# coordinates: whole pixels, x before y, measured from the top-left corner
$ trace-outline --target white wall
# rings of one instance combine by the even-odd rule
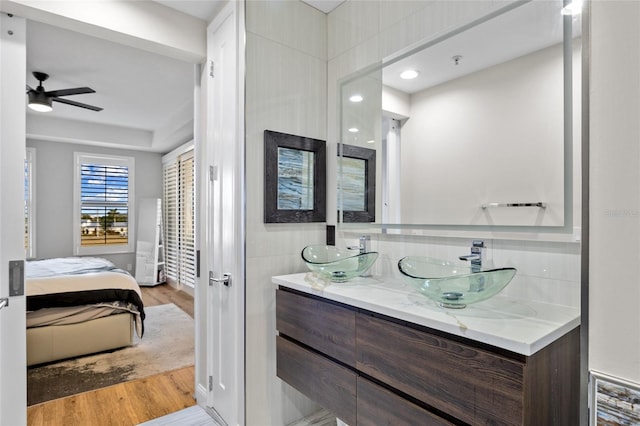
[[[36,148],[36,183],[35,187],[36,207],[36,258],[73,256],[73,214],[74,198],[73,193],[75,168],[73,158],[75,152],[130,156],[135,157],[135,196],[137,200],[141,198],[162,198],[162,165],[161,154],[147,152],[120,150],[90,146],[34,140],[27,140],[27,146]],[[135,271],[135,252],[122,254],[104,255],[120,268],[127,269],[128,264],[132,265],[131,272]],[[129,218],[137,223],[138,217],[135,211],[135,217]],[[136,236],[130,234],[129,237],[135,240]]]
[[[589,368],[604,373],[640,384],[640,334],[638,328],[640,321],[640,261],[640,119],[640,26],[640,3],[625,1],[593,1],[592,6],[592,26],[590,104],[590,236],[589,279]]]
[[[564,177],[563,49],[561,43],[413,94],[409,118],[402,128],[401,147],[401,223],[427,224],[492,225],[562,226],[564,222],[564,187],[561,183]],[[483,204],[491,202],[539,202],[547,202],[547,208],[495,209],[481,209]]]
[[[271,276],[305,271],[299,252],[308,244],[322,244],[325,240],[325,223],[265,224],[263,219],[264,199],[264,148],[263,133],[265,129],[326,140],[326,15],[299,1],[276,1],[247,1],[246,6],[246,179],[247,185],[246,224],[246,419],[247,425],[283,425],[301,417],[316,409],[316,405],[276,377],[275,328],[275,287],[271,282]]]
[[[394,89],[388,86],[382,86],[382,108],[386,115],[396,119],[401,120],[408,118],[411,113],[411,98],[410,94]]]
[[[206,22],[154,2],[146,1],[116,1],[112,0],[96,2],[20,0],[3,0],[0,6],[0,10],[32,20],[48,23],[63,28],[87,34],[194,63],[204,60],[206,53]]]

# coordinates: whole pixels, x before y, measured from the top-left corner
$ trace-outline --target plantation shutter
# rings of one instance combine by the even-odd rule
[[[179,156],[174,160],[164,165],[164,212],[167,276],[178,283],[195,286],[195,194],[194,169],[195,165],[193,149]]]
[[[35,181],[35,157],[36,155],[35,148],[27,147],[24,169],[24,178],[25,186],[24,201],[25,223],[25,255],[27,259],[35,258],[35,210],[34,205],[35,199],[34,195]]]
[[[163,220],[165,236],[165,261],[167,278],[168,278],[178,283],[178,261],[179,257],[177,219],[177,171],[178,173],[177,163],[173,162],[164,165],[163,172]]]
[[[116,244],[128,244],[129,192],[129,171],[126,165],[82,163],[80,171],[81,187],[80,199],[82,223],[81,246],[88,246]]]
[[[195,204],[194,163],[193,150],[179,157],[179,179],[180,183],[178,193],[179,207],[178,234],[180,249],[180,278],[183,283],[193,286],[195,285],[196,265],[195,238]]]

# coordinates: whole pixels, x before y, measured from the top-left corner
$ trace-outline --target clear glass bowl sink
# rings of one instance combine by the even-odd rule
[[[443,307],[450,308],[463,308],[470,304],[479,302],[492,297],[504,289],[514,276],[517,270],[513,268],[501,268],[482,270],[478,272],[472,272],[470,267],[456,265],[449,262],[427,257],[409,256],[398,261],[398,267],[401,273],[408,277],[419,289],[423,294]]]
[[[313,245],[303,248],[301,255],[307,266],[311,271],[318,274],[322,277],[330,280],[334,282],[343,282],[363,274],[373,265],[378,256],[377,252],[360,253],[356,250],[344,249],[340,249],[334,246]]]

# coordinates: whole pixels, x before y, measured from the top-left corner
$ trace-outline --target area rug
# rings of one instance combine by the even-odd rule
[[[146,307],[145,332],[141,340],[136,335],[132,346],[112,351],[30,368],[27,372],[27,404],[31,405],[140,378],[176,369],[194,364],[194,321],[190,316],[173,304],[161,305]]]

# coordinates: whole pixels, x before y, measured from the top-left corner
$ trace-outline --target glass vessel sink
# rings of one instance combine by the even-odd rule
[[[425,295],[443,307],[450,308],[463,308],[470,304],[479,302],[492,297],[504,289],[514,276],[517,270],[513,268],[500,268],[481,270],[477,272],[472,272],[470,267],[456,265],[452,263],[432,258],[415,256],[409,256],[401,259],[398,263],[398,267],[401,273],[408,277],[419,289]]]
[[[334,282],[344,282],[350,279],[361,275],[369,269],[378,257],[378,252],[373,252],[361,253],[357,250],[344,249],[340,249],[334,246],[314,245],[303,248],[301,255],[307,266],[311,271],[318,274],[322,277],[330,280]]]

